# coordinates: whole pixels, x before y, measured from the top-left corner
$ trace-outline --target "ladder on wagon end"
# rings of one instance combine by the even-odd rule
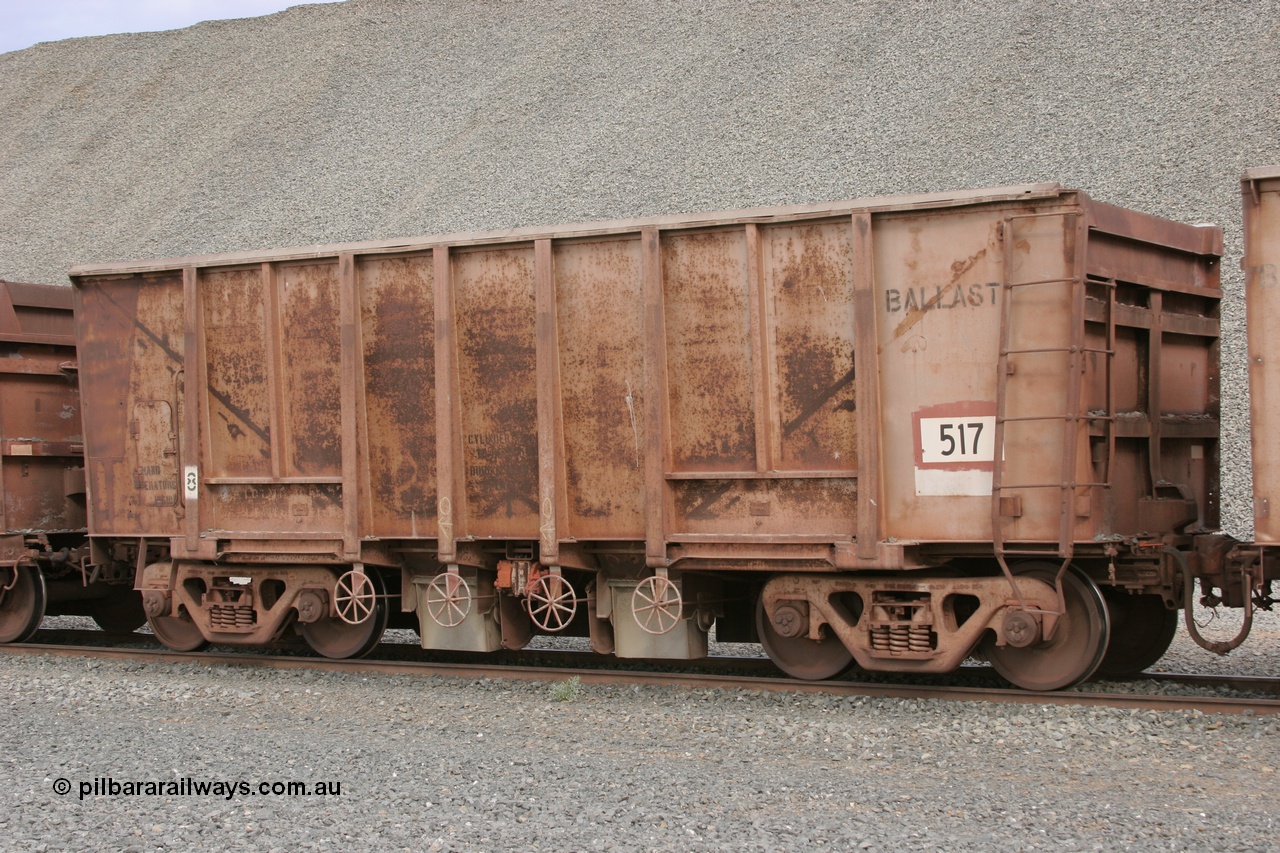
[[[1082,210],[1059,213],[1033,214],[1007,217],[1003,225],[1003,259],[992,496],[992,536],[995,555],[1023,609],[1027,609],[1013,580],[1008,557],[1058,558],[1061,562],[1055,579],[1061,605],[1063,576],[1073,557],[1076,504],[1081,489],[1109,488],[1115,449],[1115,392],[1112,371],[1116,342],[1114,281],[1086,280],[1085,268],[1087,229]],[[1039,451],[1014,451],[1012,464],[1005,451],[1009,433],[1039,424],[1061,424],[1060,463],[1057,480],[1007,482],[1008,474],[1026,470],[1025,460]],[[1058,495],[1057,542],[1015,537],[1012,530],[1021,514],[1021,491],[1056,491]],[[1100,483],[1076,480],[1081,424],[1101,424],[1106,440],[1105,473]],[[1101,357],[1106,411],[1084,411],[1083,379],[1089,358]],[[1065,356],[1066,375],[1061,396],[1045,392],[1047,374],[1042,370],[1017,370],[1034,358],[1051,358],[1055,353]],[[1070,305],[1069,329],[1064,339],[1041,342],[1046,331],[1053,336],[1060,327],[1045,310],[1065,303]],[[1105,346],[1089,346],[1086,337],[1086,321],[1105,324]],[[1106,298],[1089,310],[1088,286],[1105,289]],[[1015,328],[1037,330],[1034,336],[1015,335]],[[1060,410],[1046,409],[1055,398],[1062,401]]]

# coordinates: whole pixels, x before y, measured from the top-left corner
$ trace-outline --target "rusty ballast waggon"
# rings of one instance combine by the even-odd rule
[[[134,630],[145,621],[129,567],[103,566],[94,571],[88,570],[82,430],[72,307],[72,291],[67,287],[0,281],[0,458],[0,643],[30,639],[46,614],[92,615],[107,630]]]
[[[367,652],[391,618],[413,617],[425,648],[483,651],[523,647],[536,632],[589,634],[593,649],[628,657],[699,658],[713,625],[719,640],[760,640],[779,666],[796,677],[825,678],[852,666],[903,672],[947,672],[977,650],[1017,685],[1058,688],[1104,670],[1137,672],[1161,656],[1173,634],[1187,576],[1199,568],[1194,535],[1217,526],[1219,232],[1112,207],[1051,183],[936,195],[101,266],[75,268],[93,564],[131,568],[155,633],[171,647],[266,642],[295,627],[319,653],[339,657]]]

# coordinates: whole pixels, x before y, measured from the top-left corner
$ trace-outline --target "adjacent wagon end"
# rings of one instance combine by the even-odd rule
[[[138,597],[132,590],[133,574],[129,567],[91,572],[87,567],[86,508],[82,429],[72,308],[72,292],[69,287],[0,281],[0,495],[0,642],[26,641],[35,633],[45,615],[75,614],[92,616],[107,630],[133,630],[143,623]]]

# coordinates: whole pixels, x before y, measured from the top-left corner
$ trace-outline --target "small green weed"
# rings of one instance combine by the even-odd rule
[[[572,678],[557,683],[551,686],[550,690],[550,694],[553,700],[560,702],[570,702],[576,699],[580,693],[581,689],[581,681],[579,676],[573,676]]]

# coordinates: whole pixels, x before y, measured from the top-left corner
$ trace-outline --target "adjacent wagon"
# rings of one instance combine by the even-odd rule
[[[144,622],[129,566],[104,565],[91,572],[86,567],[87,546],[83,442],[72,309],[72,290],[66,287],[0,281],[0,494],[0,642],[24,641],[34,634],[46,614],[90,614],[106,629],[132,631]]]

